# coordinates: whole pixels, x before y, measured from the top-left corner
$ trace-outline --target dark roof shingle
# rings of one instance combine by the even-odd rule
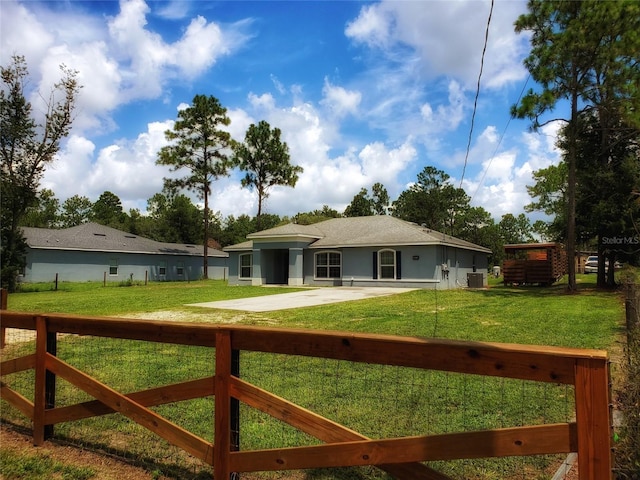
[[[252,241],[265,239],[286,238],[307,238],[310,242],[309,248],[333,248],[406,245],[441,245],[454,247],[486,253],[491,253],[490,249],[400,219],[396,217],[384,215],[375,216],[340,218],[336,218],[310,225],[302,225],[290,224],[251,234],[247,236],[249,241],[241,244],[226,247],[225,250],[239,250],[252,248]]]
[[[175,255],[202,256],[205,248],[201,245],[182,244],[158,242],[147,238],[125,232],[95,223],[91,222],[65,229],[49,229],[29,227],[22,228],[27,244],[32,249],[50,249],[134,253]],[[208,256],[221,257],[229,256],[224,252],[216,249],[208,248]]]

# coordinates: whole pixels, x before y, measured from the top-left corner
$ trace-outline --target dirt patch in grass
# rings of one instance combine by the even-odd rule
[[[118,459],[108,455],[82,449],[77,446],[67,445],[53,441],[45,441],[43,445],[35,447],[31,436],[16,430],[6,425],[0,425],[0,444],[2,449],[18,453],[22,456],[46,457],[69,466],[88,467],[95,471],[94,478],[104,480],[164,480],[168,478],[155,475],[143,469],[127,463],[122,459]],[[6,478],[0,474],[0,479]]]

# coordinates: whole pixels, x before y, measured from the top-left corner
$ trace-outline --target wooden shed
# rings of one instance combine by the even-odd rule
[[[509,244],[504,246],[506,257],[502,266],[504,284],[527,284],[550,285],[559,280],[567,271],[567,260],[564,245],[556,243],[530,243],[528,244]]]

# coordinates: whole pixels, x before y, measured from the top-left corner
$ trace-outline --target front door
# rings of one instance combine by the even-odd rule
[[[281,249],[277,250],[272,250],[271,262],[271,269],[272,275],[268,275],[267,282],[271,284],[287,285],[289,276],[289,251],[286,249]]]

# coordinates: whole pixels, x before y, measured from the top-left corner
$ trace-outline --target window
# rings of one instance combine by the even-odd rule
[[[244,254],[240,254],[239,259],[240,266],[239,271],[239,278],[252,278],[252,274],[253,254],[251,253],[246,253]]]
[[[176,272],[178,276],[180,276],[184,275],[184,261],[178,261],[176,267]]]
[[[158,274],[162,276],[166,275],[166,271],[167,263],[166,261],[160,261],[159,263]]]
[[[109,275],[116,276],[114,275],[118,275],[118,260],[116,259],[112,259],[110,260],[109,269]]]
[[[341,278],[341,252],[320,252],[315,255],[315,274],[316,278]]]
[[[378,252],[379,262],[379,278],[384,279],[396,279],[396,258],[395,251],[391,250],[382,250]]]

